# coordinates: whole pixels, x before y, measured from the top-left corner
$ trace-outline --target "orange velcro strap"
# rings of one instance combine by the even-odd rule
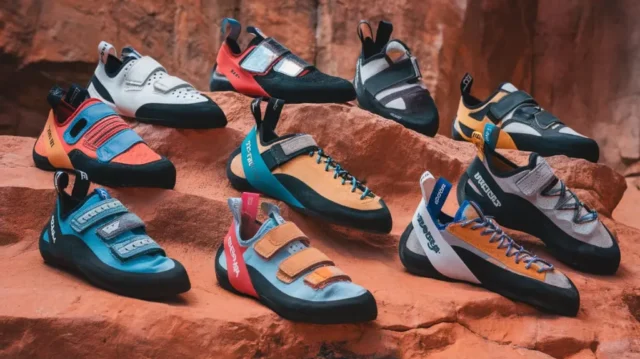
[[[267,233],[255,244],[254,249],[259,255],[268,260],[280,249],[292,242],[299,240],[306,242],[308,242],[307,238],[301,230],[292,222],[288,222],[278,226]]]
[[[305,277],[305,283],[306,283],[315,289],[319,289],[331,283],[339,281],[351,281],[350,277],[345,274],[342,270],[337,267],[333,266],[325,266],[316,269],[311,273]]]
[[[305,271],[317,266],[324,264],[334,265],[334,263],[323,253],[317,249],[310,247],[294,254],[281,262],[277,277],[282,281],[286,283],[291,283],[299,275]]]

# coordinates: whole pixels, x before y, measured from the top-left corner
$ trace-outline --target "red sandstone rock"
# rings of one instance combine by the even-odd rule
[[[239,194],[229,186],[224,173],[227,156],[239,144],[253,121],[249,111],[249,99],[233,94],[213,96],[229,116],[229,127],[210,131],[178,130],[134,123],[135,128],[150,145],[173,161],[178,169],[176,190],[138,189],[113,189],[114,194],[147,222],[149,233],[189,270],[193,290],[170,302],[151,302],[122,297],[97,289],[78,277],[44,264],[37,249],[37,238],[51,210],[54,197],[51,173],[34,168],[31,160],[32,138],[0,136],[0,325],[0,357],[49,358],[93,357],[286,358],[565,358],[633,358],[640,355],[640,328],[638,315],[640,307],[640,231],[606,218],[606,223],[618,237],[623,254],[621,268],[615,277],[585,275],[559,264],[580,290],[582,303],[577,319],[548,315],[478,287],[417,277],[405,272],[397,256],[397,242],[421,195],[416,182],[425,168],[454,182],[474,155],[473,145],[456,142],[439,136],[434,139],[422,137],[398,125],[351,106],[287,105],[278,128],[279,133],[302,131],[312,134],[320,145],[386,199],[394,218],[393,232],[387,236],[373,236],[326,225],[287,209],[284,216],[296,222],[311,238],[314,245],[334,259],[354,280],[370,289],[378,302],[379,316],[372,324],[323,326],[287,322],[253,300],[231,294],[217,286],[213,268],[213,254],[231,223],[225,199]],[[618,204],[625,188],[624,179],[606,166],[555,156],[549,162],[570,187],[579,188],[579,195],[607,217]],[[519,233],[518,237],[545,259],[552,260],[539,240]],[[523,153],[507,153],[517,162],[526,159]],[[455,208],[454,201],[447,202],[447,210]]]

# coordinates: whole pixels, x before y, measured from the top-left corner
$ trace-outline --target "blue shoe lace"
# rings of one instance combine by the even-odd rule
[[[362,195],[360,197],[361,200],[367,197],[374,197],[374,194],[363,183],[359,181],[339,164],[333,160],[330,156],[326,155],[323,150],[319,148],[317,151],[317,156],[316,162],[319,164],[324,160],[325,164],[326,163],[324,171],[328,171],[333,168],[334,173],[333,175],[334,179],[341,178],[342,184],[346,184],[346,181],[350,181],[352,186],[351,188],[351,192],[355,192],[357,188],[362,191]],[[312,157],[316,152],[316,151],[312,151],[308,154]]]
[[[470,229],[475,230],[481,228],[485,228],[481,233],[481,235],[491,235],[489,242],[492,243],[498,242],[498,249],[506,248],[506,256],[511,257],[515,256],[515,263],[519,264],[522,260],[525,264],[525,268],[530,269],[531,265],[535,263],[541,264],[536,272],[541,273],[547,271],[551,271],[554,269],[554,265],[534,255],[518,244],[503,231],[495,222],[491,216],[484,216],[462,222],[461,226],[465,227],[474,222],[474,224]]]

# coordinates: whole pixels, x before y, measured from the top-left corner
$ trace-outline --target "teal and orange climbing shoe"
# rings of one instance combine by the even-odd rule
[[[174,165],[167,159],[154,152],[134,130],[106,104],[97,99],[89,98],[87,90],[77,85],[72,85],[68,92],[56,86],[49,91],[48,99],[51,109],[44,128],[33,149],[33,157],[36,167],[45,170],[80,170],[88,174],[95,183],[115,187],[133,186],[142,187],[174,188],[176,173]]]
[[[65,190],[69,183],[69,175],[65,172],[59,171],[55,173],[54,182],[57,192],[57,198],[53,212],[46,224],[39,239],[40,252],[46,263],[79,273],[96,286],[121,295],[145,299],[170,297],[190,290],[190,282],[186,270],[178,261],[167,257],[164,250],[152,239],[146,233],[144,224],[140,218],[129,211],[120,201],[111,197],[105,189],[99,187],[89,194],[90,183],[86,172],[75,171],[75,179],[72,192],[68,194]]]
[[[342,167],[319,147],[311,136],[306,134],[294,134],[278,136],[274,131],[283,107],[282,100],[270,99],[263,119],[261,115],[260,103],[261,99],[257,98],[252,104],[252,111],[257,124],[249,133],[239,148],[231,154],[227,167],[227,175],[233,187],[240,191],[261,192],[286,203],[297,211],[320,217],[334,223],[367,231],[388,233],[392,226],[391,215],[383,200]]]
[[[255,298],[285,319],[302,322],[325,324],[357,323],[374,320],[377,316],[377,306],[373,295],[362,287],[351,282],[350,277],[334,265],[333,261],[320,251],[310,246],[307,238],[294,223],[285,221],[280,215],[279,208],[274,204],[262,203],[261,207],[267,218],[262,224],[256,220],[260,198],[258,194],[244,193],[241,198],[230,198],[228,202],[233,215],[233,222],[215,257],[215,269],[218,282],[221,287],[234,293],[249,296]]]

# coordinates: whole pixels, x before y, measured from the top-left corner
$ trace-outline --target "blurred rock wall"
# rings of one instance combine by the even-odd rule
[[[434,96],[441,115],[440,133],[448,137],[459,99],[459,80],[467,70],[475,76],[474,93],[487,96],[500,82],[509,81],[534,95],[542,105],[578,131],[595,138],[601,146],[602,160],[624,173],[640,173],[640,83],[640,27],[636,19],[640,12],[640,2],[633,0],[392,0],[382,1],[304,0],[251,1],[245,0],[55,0],[5,0],[0,3],[0,75],[4,85],[0,90],[0,134],[37,136],[47,113],[46,93],[53,84],[87,83],[97,60],[97,45],[103,39],[119,47],[131,44],[144,54],[149,54],[165,65],[171,73],[183,77],[201,89],[207,89],[209,73],[219,47],[219,25],[223,17],[235,17],[245,25],[256,25],[325,72],[352,79],[360,47],[355,28],[359,19],[369,19],[372,24],[383,18],[395,24],[394,36],[406,42],[419,59],[425,82]]]

